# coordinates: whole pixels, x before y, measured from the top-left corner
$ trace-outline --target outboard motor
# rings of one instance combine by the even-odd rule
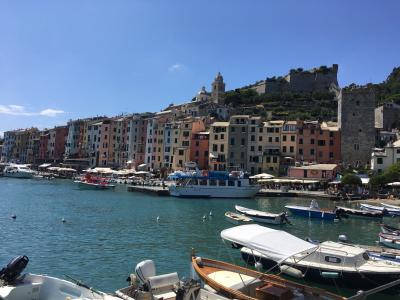
[[[342,234],[338,236],[338,241],[342,243],[349,244],[351,244],[352,243],[345,234]]]
[[[16,257],[9,262],[6,267],[5,267],[1,270],[0,271],[0,280],[2,280],[6,283],[12,283],[19,277],[22,272],[26,267],[29,261],[28,257],[24,255],[25,256],[20,256]]]

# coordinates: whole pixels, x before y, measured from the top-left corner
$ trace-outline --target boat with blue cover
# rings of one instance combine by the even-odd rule
[[[288,205],[285,206],[292,214],[303,217],[311,218],[315,218],[325,220],[333,220],[337,218],[338,217],[336,211],[334,210],[320,208],[315,200],[311,200],[310,206]]]
[[[175,183],[169,186],[169,191],[171,196],[180,197],[187,197],[194,198],[192,197],[207,198],[250,198],[255,196],[260,189],[260,186],[251,182],[247,174],[240,172],[231,172],[231,173],[219,171],[202,171],[204,172],[197,171],[189,173],[180,173],[174,174]]]

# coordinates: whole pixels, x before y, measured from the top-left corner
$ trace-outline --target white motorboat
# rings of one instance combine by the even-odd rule
[[[250,218],[244,215],[229,211],[225,213],[225,217],[227,221],[233,224],[237,225],[244,224],[248,224],[253,222],[254,221]]]
[[[398,265],[389,261],[377,260],[371,260],[366,250],[360,247],[328,241],[318,244],[310,243],[283,231],[275,230],[254,224],[238,226],[221,231],[221,237],[233,243],[244,247],[241,251],[243,259],[248,263],[253,265],[258,263],[268,270],[276,270],[291,276],[328,284],[333,283],[351,288],[368,289],[400,279],[400,269]]]
[[[398,249],[400,249],[400,236],[395,234],[385,233],[381,233],[383,232],[379,233],[379,242],[383,245],[389,248]]]
[[[362,210],[371,211],[376,211],[381,212],[385,215],[396,216],[400,216],[400,209],[387,207],[383,206],[378,206],[366,204],[360,204],[360,206]]]
[[[249,198],[254,197],[260,190],[260,185],[251,184],[249,179],[242,175],[234,176],[226,172],[208,172],[200,175],[185,175],[177,179],[175,183],[169,186],[169,192],[171,196],[180,197],[188,197],[192,198],[196,197],[203,198]]]
[[[29,260],[26,256],[19,256],[14,259],[4,268],[0,272],[0,299],[9,300],[20,300],[24,299],[45,300],[64,300],[68,299],[81,300],[99,299],[106,300],[120,300],[122,299],[96,290],[78,281],[73,282],[45,275],[37,275],[28,273],[23,275],[21,275]]]
[[[246,216],[251,218],[255,221],[263,223],[274,224],[280,224],[289,223],[285,212],[277,213],[272,213],[260,211],[236,205],[235,208],[238,212]]]
[[[6,166],[3,172],[3,176],[5,177],[20,178],[28,179],[33,177],[34,174],[36,174],[36,172],[30,169],[27,165],[11,164],[8,166]]]

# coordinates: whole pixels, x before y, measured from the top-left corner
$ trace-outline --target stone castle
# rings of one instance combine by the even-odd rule
[[[322,66],[318,68],[314,68],[310,70],[304,70],[301,68],[290,70],[289,74],[283,77],[277,77],[267,78],[251,86],[258,94],[271,93],[279,93],[292,92],[296,93],[309,92],[329,92],[332,87],[338,88],[337,74],[338,72],[338,64],[334,64],[330,67]]]

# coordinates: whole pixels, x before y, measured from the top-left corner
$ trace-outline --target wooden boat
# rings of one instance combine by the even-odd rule
[[[231,299],[249,300],[262,299],[330,299],[346,299],[344,297],[316,288],[296,283],[296,282],[284,279],[275,275],[265,274],[235,265],[215,260],[192,256],[192,264],[193,268],[203,282],[219,293]]]
[[[250,218],[244,215],[229,211],[225,213],[225,216],[228,222],[229,222],[236,225],[243,224],[247,224],[252,222],[254,221]]]
[[[251,209],[236,205],[235,206],[235,210],[244,215],[253,219],[254,221],[263,223],[274,224],[279,224],[290,223],[287,219],[285,211],[277,214],[278,213],[270,213]]]
[[[317,203],[314,199],[309,206],[287,205],[286,204],[285,208],[289,209],[292,214],[304,217],[321,219],[324,220],[333,220],[337,218],[337,214],[336,211],[335,211],[328,209],[319,208]]]
[[[387,247],[395,249],[400,249],[400,236],[392,234],[382,233],[383,232],[379,233],[379,242]]]
[[[352,217],[363,218],[382,219],[384,215],[383,212],[376,211],[362,210],[345,207],[340,206],[336,206],[336,211],[339,215],[343,215]]]
[[[381,232],[384,233],[396,235],[400,235],[400,229],[386,224],[381,224]]]
[[[381,212],[385,215],[394,216],[400,216],[400,209],[395,209],[387,207],[382,206],[378,206],[366,204],[360,204],[361,209],[369,211],[377,211]]]

